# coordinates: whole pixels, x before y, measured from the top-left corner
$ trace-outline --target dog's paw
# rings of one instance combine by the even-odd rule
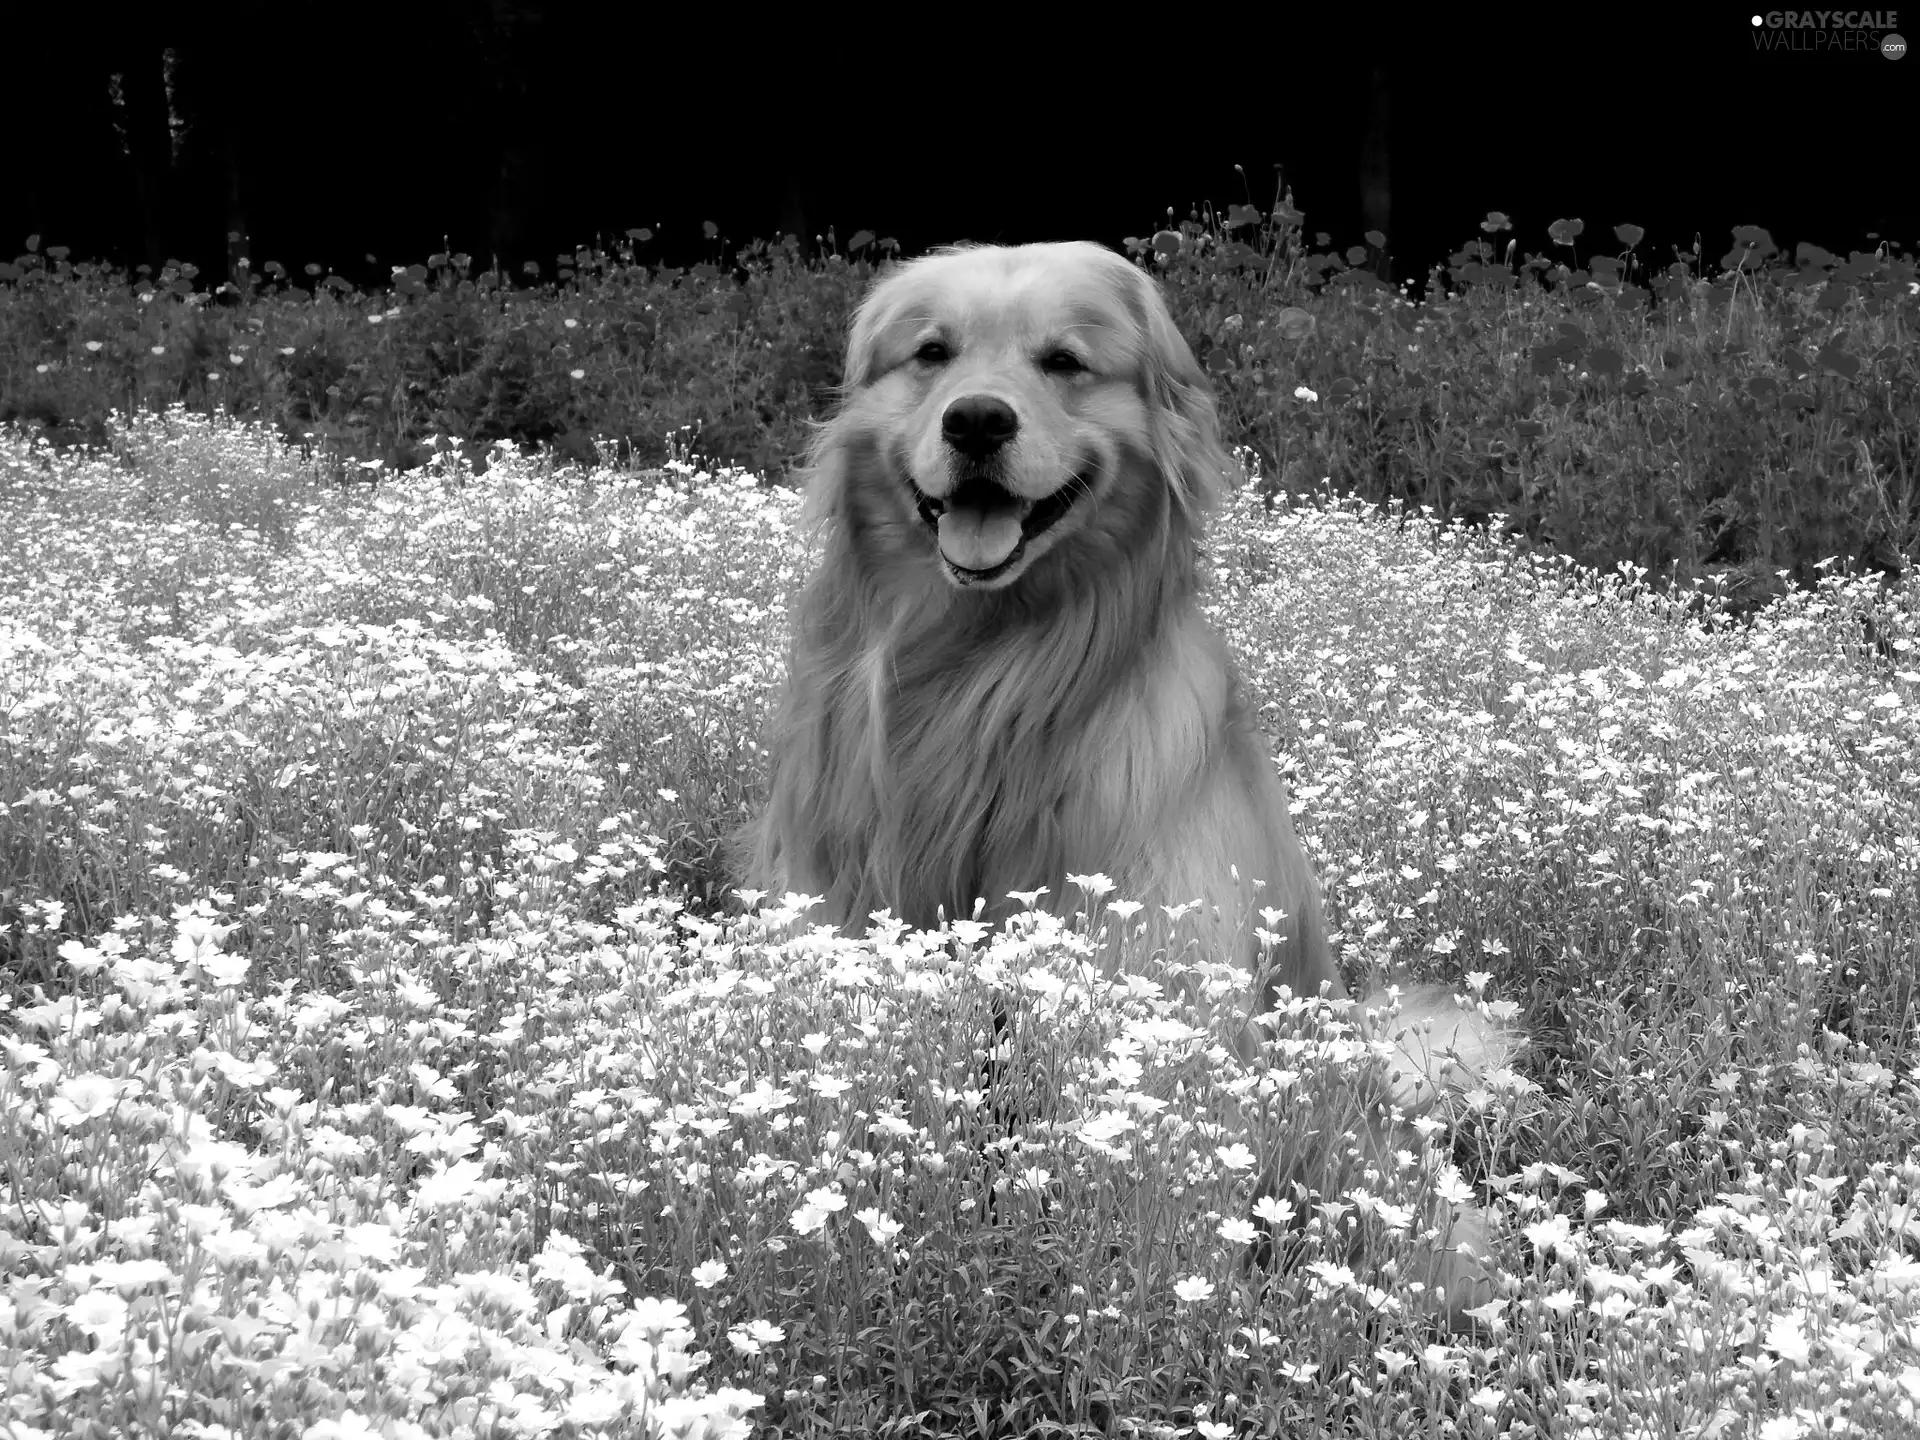
[[[1386,1048],[1393,1102],[1410,1113],[1428,1110],[1442,1095],[1460,1093],[1475,1087],[1485,1073],[1511,1063],[1524,1038],[1517,1030],[1457,1001],[1444,985],[1423,985],[1401,992],[1399,1014],[1389,1017],[1381,999],[1372,996],[1362,1007],[1370,1036]]]

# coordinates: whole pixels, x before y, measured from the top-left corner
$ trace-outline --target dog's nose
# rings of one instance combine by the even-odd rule
[[[979,459],[988,456],[1014,437],[1018,428],[1017,418],[1009,405],[993,397],[976,395],[963,397],[952,402],[945,411],[942,424],[943,436],[948,443],[970,458]]]

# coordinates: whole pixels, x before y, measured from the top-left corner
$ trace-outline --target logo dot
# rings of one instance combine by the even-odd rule
[[[1759,27],[1763,25],[1763,16],[1756,14],[1751,17],[1751,24],[1755,27]]]

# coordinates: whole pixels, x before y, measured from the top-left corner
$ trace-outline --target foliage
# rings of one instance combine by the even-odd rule
[[[1336,491],[1476,525],[1498,516],[1516,535],[1604,570],[1628,561],[1659,579],[1718,584],[1722,600],[1748,610],[1836,556],[1897,576],[1920,542],[1920,366],[1912,343],[1920,292],[1913,259],[1883,250],[1840,257],[1804,243],[1790,262],[1758,227],[1739,227],[1726,254],[1681,253],[1663,267],[1640,254],[1637,226],[1615,227],[1616,253],[1594,247],[1579,220],[1555,221],[1543,256],[1471,240],[1415,294],[1380,282],[1384,236],[1344,252],[1309,245],[1289,196],[1265,214],[1240,204],[1127,243],[1163,281],[1180,327],[1215,380],[1228,439],[1251,454],[1262,493]],[[789,479],[835,395],[848,316],[896,246],[865,231],[814,261],[764,241],[682,270],[642,262],[648,231],[633,231],[616,246],[561,254],[554,282],[520,287],[452,252],[395,271],[385,294],[366,294],[310,265],[304,287],[277,264],[206,292],[189,264],[133,278],[37,246],[0,267],[0,416],[61,443],[105,444],[115,414],[175,405],[270,422],[284,438],[329,459],[336,480],[410,469],[451,448],[480,465],[497,442],[539,446],[563,460],[658,463],[668,433],[714,461]],[[1513,226],[1497,211],[1481,227],[1489,238]]]

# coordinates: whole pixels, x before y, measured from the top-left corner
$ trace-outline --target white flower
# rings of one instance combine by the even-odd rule
[[[876,1208],[871,1207],[856,1213],[856,1218],[864,1225],[875,1242],[883,1246],[889,1244],[904,1228],[902,1223],[884,1215]]]
[[[1191,1276],[1177,1282],[1174,1288],[1176,1297],[1183,1304],[1197,1303],[1211,1298],[1216,1291],[1213,1283],[1200,1276]]]
[[[1319,397],[1316,391],[1302,384],[1294,392],[1295,398],[1310,403],[1318,402]]]
[[[103,951],[89,946],[77,939],[69,939],[61,944],[57,952],[58,956],[69,963],[80,974],[90,974],[102,968],[107,962],[107,956]]]
[[[1796,1313],[1787,1313],[1774,1315],[1768,1325],[1764,1343],[1785,1361],[1804,1366],[1810,1359],[1810,1343],[1801,1326],[1802,1316]]]
[[[804,1236],[810,1236],[821,1230],[825,1225],[828,1217],[826,1211],[811,1204],[803,1204],[791,1213],[790,1222],[795,1231]]]
[[[1230,1145],[1216,1148],[1215,1157],[1225,1169],[1232,1171],[1242,1171],[1251,1169],[1255,1163],[1255,1156],[1247,1146],[1236,1142]]]
[[[1295,1213],[1295,1207],[1288,1201],[1272,1196],[1263,1196],[1254,1202],[1253,1211],[1256,1216],[1278,1229],[1285,1229],[1290,1225]]]
[[[1252,1222],[1244,1219],[1230,1218],[1221,1221],[1217,1232],[1231,1244],[1242,1245],[1253,1244],[1259,1234]]]
[[[72,1127],[112,1112],[121,1094],[121,1083],[109,1077],[91,1072],[64,1080],[58,1085],[48,1111],[55,1124],[64,1127]]]
[[[696,1266],[690,1274],[696,1286],[701,1289],[710,1289],[717,1285],[728,1276],[728,1266],[722,1261],[716,1259],[704,1262]]]
[[[767,1347],[777,1343],[785,1338],[783,1328],[762,1319],[756,1319],[741,1326],[735,1327],[728,1332],[728,1339],[738,1353],[748,1356],[759,1354]]]
[[[642,1297],[634,1302],[628,1318],[626,1328],[643,1334],[660,1335],[672,1332],[690,1332],[684,1303],[672,1299],[656,1297]]]
[[[807,1203],[828,1214],[840,1212],[847,1207],[847,1199],[832,1185],[811,1190],[806,1197]]]

